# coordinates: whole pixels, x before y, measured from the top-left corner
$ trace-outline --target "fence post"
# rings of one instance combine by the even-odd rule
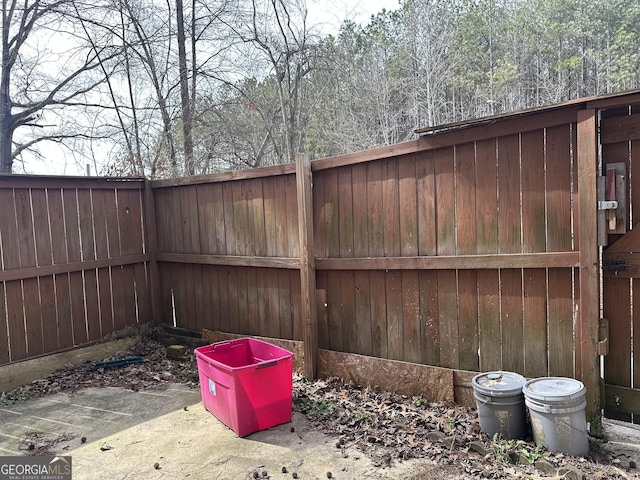
[[[586,397],[587,403],[586,412],[591,434],[598,437],[603,436],[600,390],[600,377],[597,347],[598,342],[599,314],[598,243],[597,238],[597,136],[596,111],[592,109],[577,111],[577,158],[578,180],[579,251],[580,265],[580,288],[579,314],[577,325],[578,352],[579,364],[576,369],[579,377],[586,387],[587,392]]]
[[[155,197],[149,179],[145,178],[144,210],[145,214],[146,234],[146,247],[150,257],[149,266],[149,276],[148,285],[150,301],[152,321],[155,325],[161,325],[163,316],[162,307],[159,270],[156,258],[158,245],[157,228],[157,220],[155,208]]]
[[[301,311],[303,323],[304,357],[304,367],[305,377],[309,379],[316,379],[316,373],[318,342],[317,321],[315,264],[313,242],[313,219],[311,162],[307,155],[297,155],[296,161],[297,207],[298,212],[300,255],[301,303]]]

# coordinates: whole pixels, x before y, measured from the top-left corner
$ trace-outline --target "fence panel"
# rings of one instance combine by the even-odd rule
[[[494,125],[482,126],[458,138],[454,132],[404,148],[365,152],[312,162],[314,243],[318,308],[318,342],[320,348],[472,371],[506,369],[530,375],[575,375],[574,321],[578,259],[574,209],[577,180],[573,159],[576,149],[574,113],[558,116],[543,115],[535,120],[511,123],[507,129]],[[300,304],[299,253],[296,187],[292,167],[282,167],[199,177],[193,180],[155,182],[162,280],[167,306],[178,326],[197,329],[204,325],[232,332],[294,339],[303,338]],[[166,229],[179,224],[180,235]]]
[[[8,176],[0,178],[0,200],[4,203],[0,218],[0,248],[2,252],[0,330],[7,332],[0,344],[0,365],[62,350],[96,340],[113,331],[150,320],[146,282],[148,258],[145,251],[144,238],[142,193],[145,180],[111,180]]]

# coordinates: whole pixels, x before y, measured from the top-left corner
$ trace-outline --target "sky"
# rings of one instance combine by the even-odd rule
[[[310,18],[317,18],[319,23],[326,24],[329,30],[335,27],[335,31],[329,31],[326,33],[336,33],[343,20],[348,19],[352,20],[360,24],[366,24],[372,16],[384,9],[389,10],[396,10],[399,6],[399,0],[306,0]]]
[[[344,20],[348,19],[365,26],[369,22],[370,18],[384,9],[388,10],[396,10],[399,6],[401,0],[306,0],[309,14],[309,20],[325,34],[337,34],[340,26]],[[49,155],[45,158],[28,158],[26,164],[14,164],[14,173],[26,173],[40,175],[60,175],[83,176],[87,174],[87,166],[70,156],[68,152],[58,149],[56,145],[52,144],[47,146]],[[91,175],[96,175],[96,168],[92,164],[89,168]]]

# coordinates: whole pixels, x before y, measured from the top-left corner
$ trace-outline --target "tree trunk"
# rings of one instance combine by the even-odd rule
[[[188,74],[186,56],[186,41],[184,25],[183,6],[182,0],[176,0],[177,20],[177,35],[179,62],[179,67],[180,85],[182,109],[182,121],[184,140],[185,170],[187,175],[195,175],[195,170],[193,152],[192,127],[192,122],[191,103],[189,95]]]
[[[2,63],[0,66],[0,174],[12,173],[12,165],[13,161],[12,154],[12,140],[14,131],[9,87],[10,83],[10,79],[8,33],[8,29],[4,22],[6,5],[3,1],[2,58]]]

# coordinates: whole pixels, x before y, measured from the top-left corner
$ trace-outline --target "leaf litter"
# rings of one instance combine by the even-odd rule
[[[353,455],[354,450],[368,456],[376,467],[393,469],[395,463],[410,460],[424,462],[424,469],[418,468],[413,479],[446,478],[596,478],[609,479],[640,478],[634,462],[620,457],[602,440],[590,438],[590,454],[588,458],[573,457],[542,451],[531,441],[511,441],[489,438],[481,431],[476,410],[460,406],[432,403],[421,397],[410,397],[369,387],[364,388],[337,378],[309,381],[297,374],[293,375],[293,410],[304,414],[316,428],[335,439],[335,445],[344,456]],[[88,370],[90,363],[61,369],[46,377],[0,395],[0,403],[7,405],[35,397],[62,392],[71,393],[90,387],[119,387],[135,390],[161,390],[178,383],[199,389],[197,363],[192,351],[188,351],[188,361],[171,360],[166,354],[166,348],[158,339],[156,332],[150,332],[138,343],[104,360],[109,361],[134,356],[144,357],[144,362],[117,368]],[[34,432],[20,444],[26,454],[47,455],[55,446],[70,439],[66,433],[54,438],[47,438],[40,433]],[[548,469],[541,470],[536,461],[543,460]]]

